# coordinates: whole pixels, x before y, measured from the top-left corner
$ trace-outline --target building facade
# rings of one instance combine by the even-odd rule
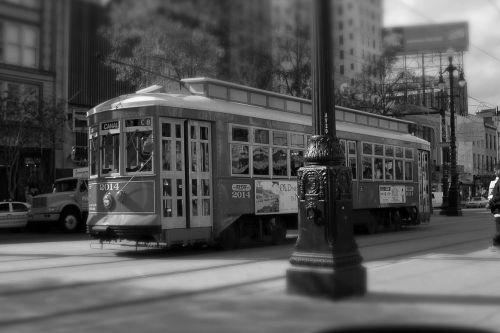
[[[4,134],[0,140],[0,183],[7,184],[16,183],[14,192],[10,186],[0,186],[0,199],[12,199],[25,200],[26,189],[33,188],[40,191],[49,191],[54,178],[72,175],[72,169],[86,164],[87,131],[85,113],[88,109],[105,100],[135,90],[129,85],[116,81],[114,72],[99,61],[98,54],[107,52],[107,44],[99,37],[98,27],[106,22],[104,7],[100,1],[82,0],[0,0],[0,88],[2,92],[0,108],[0,131]],[[51,108],[62,121],[54,125],[53,135],[48,136],[41,128],[46,122],[26,125],[24,121],[27,113],[34,104],[37,110]],[[16,139],[22,136],[23,140]]]
[[[383,53],[382,36],[383,11],[382,0],[357,1],[353,0],[339,0],[332,3],[332,22],[333,54],[334,84],[336,89],[348,85],[352,85],[362,72],[370,72],[370,68]],[[310,39],[309,33],[312,15],[311,2],[306,0],[271,0],[271,20],[273,28],[274,39],[280,35],[290,39],[299,38]],[[310,52],[310,48],[304,47],[305,52]],[[306,26],[305,33],[301,33],[301,29]],[[276,54],[276,44],[272,50]]]
[[[57,131],[51,139],[41,136],[39,129],[26,124],[25,119],[29,110],[25,102],[29,102],[30,106],[55,105],[57,101],[66,99],[65,75],[68,64],[66,31],[67,33],[69,2],[61,0],[0,0],[0,89],[2,93],[0,123],[2,138],[0,142],[0,182],[9,186],[0,186],[0,199],[13,198],[22,199],[27,185],[38,187],[45,183],[50,183],[55,175],[55,170],[62,167],[57,156],[62,155],[62,131]],[[13,181],[17,186],[11,187]]]

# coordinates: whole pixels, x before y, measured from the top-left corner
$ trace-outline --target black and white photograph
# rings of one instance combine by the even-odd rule
[[[62,332],[355,333],[379,332],[500,333],[500,0],[0,0],[0,333]]]

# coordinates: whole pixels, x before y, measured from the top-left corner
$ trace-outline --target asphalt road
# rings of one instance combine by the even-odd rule
[[[287,294],[285,274],[294,243],[293,237],[285,244],[278,246],[251,246],[228,252],[209,248],[197,249],[190,248],[170,250],[154,248],[136,248],[131,244],[106,244],[102,247],[83,234],[19,233],[0,233],[0,332],[157,332],[316,332],[330,325],[347,324],[381,318],[380,311],[390,312],[394,305],[400,310],[407,306],[409,312],[414,310],[411,305],[398,306],[399,299],[394,296],[404,294],[404,286],[391,282],[391,277],[378,273],[402,262],[406,265],[421,257],[429,258],[436,254],[455,258],[487,248],[493,231],[491,216],[486,209],[468,209],[461,218],[435,216],[429,224],[373,235],[357,235],[356,239],[369,274],[368,297],[344,301],[317,300]],[[439,265],[431,276],[436,293],[446,288],[450,281],[440,281]],[[399,279],[415,278],[415,266],[397,273]],[[385,297],[391,306],[377,304],[377,311],[371,313],[369,309],[376,303],[377,297]],[[433,316],[442,318],[443,314],[430,312],[421,315],[432,320]],[[500,305],[500,298],[493,298],[491,302]],[[389,295],[387,290],[398,291]]]

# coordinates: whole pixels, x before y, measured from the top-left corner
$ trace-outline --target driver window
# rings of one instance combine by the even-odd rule
[[[125,170],[127,173],[146,172],[152,172],[152,160],[153,140],[152,133],[151,118],[144,118],[142,119],[130,119],[125,121],[126,133],[125,162],[126,160]]]

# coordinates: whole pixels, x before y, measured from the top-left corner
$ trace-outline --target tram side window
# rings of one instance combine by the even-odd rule
[[[361,144],[362,150],[362,180],[409,181],[413,180],[412,159],[413,155],[413,149],[405,148],[398,146],[375,144],[364,142]]]
[[[373,160],[371,157],[363,156],[362,160],[362,164],[363,172],[362,171],[363,179],[366,180],[372,180],[373,178],[373,163],[372,165]]]
[[[107,134],[102,136],[102,174],[106,175],[119,172],[119,133],[111,134]]]
[[[287,152],[287,150],[283,148],[273,148],[272,151],[273,171],[273,175],[276,176],[287,176],[288,174]]]
[[[303,134],[299,134],[291,133],[290,136],[290,140],[291,146],[297,148],[290,150],[290,166],[291,176],[297,176],[298,169],[304,165],[304,149],[306,143],[304,139],[305,138]]]
[[[269,175],[269,147],[262,147],[256,146],[258,147],[253,147],[253,151],[252,155],[253,159],[253,175]]]
[[[306,136],[304,134],[292,133],[282,130],[273,130],[264,128],[248,127],[230,124],[230,135],[229,139],[231,154],[231,175],[235,176],[239,175],[250,176],[285,178],[297,176],[297,170],[303,166]]]
[[[89,142],[90,164],[90,176],[94,176],[98,174],[98,145],[98,138],[99,137],[95,136],[90,138]]]
[[[392,157],[394,156],[394,150],[393,146],[386,145],[384,148],[385,161],[384,162],[384,179],[387,180],[393,180],[394,178],[394,161]]]
[[[373,180],[373,157],[370,156],[373,155],[373,144],[364,142],[362,144],[362,154],[365,155],[370,155],[368,156],[363,156],[362,159],[362,176],[363,180]]]
[[[144,143],[149,140],[152,134],[152,130],[147,130],[145,131],[141,131],[127,132],[126,135],[127,144],[126,149],[126,172],[147,172],[152,170],[151,154],[143,151]]]
[[[297,170],[304,165],[304,151],[302,150],[290,150],[291,173],[291,176],[297,176]]]
[[[410,181],[413,179],[412,170],[412,161],[405,161],[405,180]]]
[[[403,180],[403,160],[399,159],[395,159],[395,179],[398,180]]]
[[[252,168],[253,175],[265,176],[269,176],[270,154],[270,148],[267,146],[254,146],[252,148],[253,170]],[[261,129],[254,129],[254,144],[262,144],[269,145],[269,130]]]
[[[383,158],[375,158],[374,161],[374,177],[376,180],[380,180],[383,179]]]
[[[351,167],[352,175],[352,179],[357,179],[357,161],[356,154],[357,156],[356,142],[354,141],[347,141],[347,156],[346,160],[347,166]]]
[[[413,180],[413,150],[408,148],[405,148],[405,159],[409,159],[407,160],[405,160],[405,174],[404,176],[406,181],[410,181]]]
[[[240,144],[231,144],[231,155],[232,175],[249,175],[249,146]]]

